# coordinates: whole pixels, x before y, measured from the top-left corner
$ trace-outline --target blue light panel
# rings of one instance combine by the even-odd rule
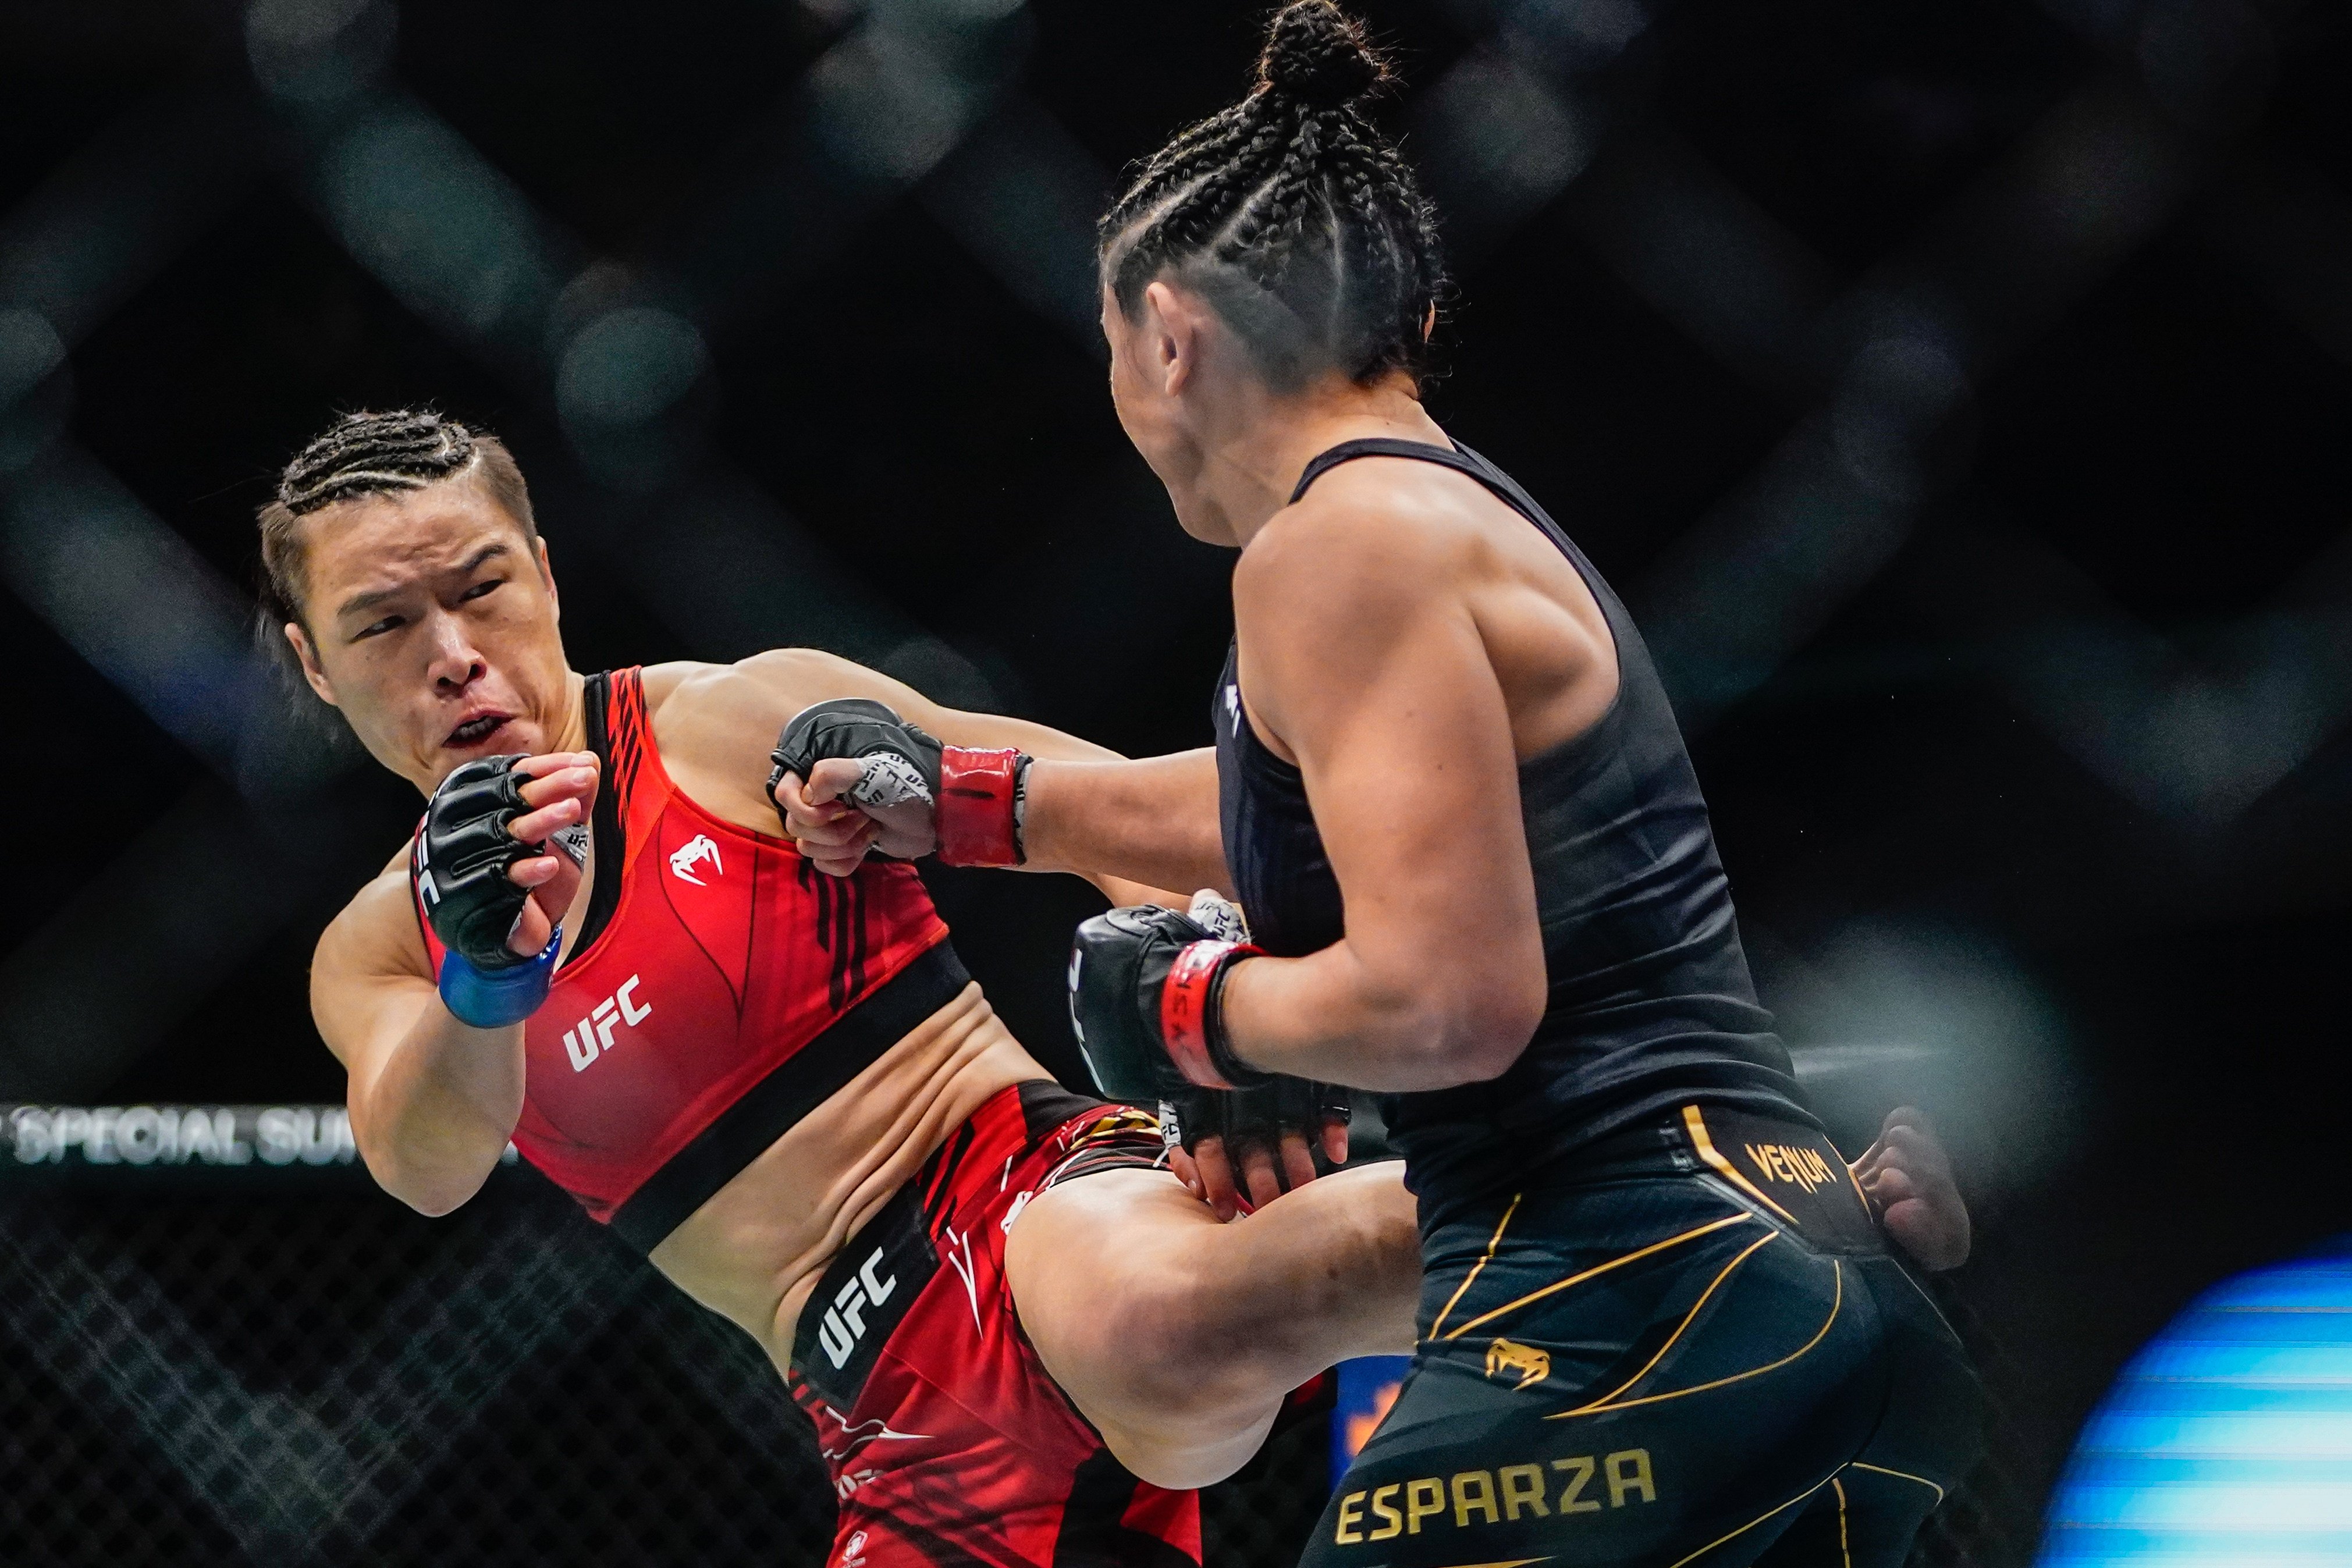
[[[2123,1563],[2186,1568],[2313,1568],[2321,1563],[2352,1563],[2352,1253],[2336,1251],[2243,1275],[2208,1292],[2179,1316],[2128,1365],[2086,1427],[2053,1497],[2039,1568],[2078,1568]]]

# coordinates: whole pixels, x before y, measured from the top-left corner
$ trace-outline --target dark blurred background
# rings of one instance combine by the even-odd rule
[[[2341,1229],[2342,944],[2352,928],[2352,22],[2344,7],[2230,0],[1367,0],[1409,83],[1385,110],[1439,201],[1462,291],[1433,412],[1544,499],[1631,601],[1667,674],[1710,799],[1761,988],[1851,1145],[1899,1098],[1939,1117],[1978,1209],[1978,1255],[1954,1282],[2000,1397],[2012,1554],[2087,1410],[2129,1353],[2204,1285]],[[12,851],[0,925],[0,1103],[339,1102],[342,1082],[307,1017],[306,962],[321,925],[404,841],[419,801],[290,707],[248,648],[254,513],[285,458],[341,410],[429,403],[505,435],[531,479],[579,669],[814,644],[877,665],[951,703],[1023,714],[1140,754],[1205,744],[1207,693],[1229,632],[1225,554],[1188,541],[1110,415],[1095,317],[1091,225],[1123,165],[1243,88],[1265,6],[1031,0],[752,0],[667,5],[371,0],[89,1],[0,8],[0,640],[16,713],[1,788]],[[1077,883],[950,872],[936,882],[964,954],[1027,1041],[1070,1071],[1058,991],[1067,926],[1094,903]],[[103,1274],[93,1230],[51,1239]],[[65,1397],[20,1370],[16,1399]]]

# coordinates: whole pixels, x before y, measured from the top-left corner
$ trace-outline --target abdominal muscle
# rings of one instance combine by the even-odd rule
[[[833,1258],[967,1118],[992,1095],[1017,1082],[1049,1077],[996,1017],[976,983],[970,986],[777,1140],[651,1251],[652,1263],[691,1297],[751,1333],[780,1368],[788,1367],[798,1313]]]

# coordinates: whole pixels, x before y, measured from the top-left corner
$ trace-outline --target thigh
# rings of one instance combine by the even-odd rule
[[[1118,1465],[1042,1370],[1018,1332],[995,1247],[1000,1223],[1024,1189],[1018,1163],[1009,1168],[987,1143],[1003,1128],[981,1129],[979,1158],[942,1163],[934,1184],[904,1186],[829,1264],[797,1326],[788,1386],[811,1419],[837,1497],[839,1557],[875,1568],[908,1568],[948,1562],[1023,1568],[1075,1561],[1193,1562],[1198,1558],[1198,1505],[1192,1494],[1150,1488]]]
[[[1335,1174],[1286,1195],[1245,1219],[1223,1225],[1164,1170],[1109,1170],[1056,1186],[1027,1203],[1006,1240],[1006,1272],[1021,1322],[1043,1364],[1131,1469],[1163,1486],[1199,1486],[1223,1478],[1251,1458],[1288,1392],[1342,1358],[1408,1349],[1421,1276],[1413,1205],[1393,1165]]]
[[[1878,1305],[1890,1377],[1885,1415],[1870,1440],[1841,1477],[1849,1511],[1851,1560],[1855,1568],[1895,1568],[1906,1555],[1912,1537],[1928,1514],[1964,1482],[1982,1454],[1987,1397],[1961,1343],[1916,1279],[1892,1257],[1865,1262],[1862,1270]]]
[[[1909,1557],[1916,1534],[1942,1495],[1940,1490],[1916,1478],[1899,1477],[1858,1462],[1843,1468],[1795,1513],[1789,1526],[1753,1560],[1757,1568],[1901,1568]]]
[[[1706,1552],[1709,1568],[1736,1568],[1771,1543],[1870,1437],[1885,1391],[1874,1303],[1850,1259],[1821,1253],[1701,1182],[1668,1177],[1527,1202],[1479,1239],[1433,1232],[1423,1340],[1398,1402],[1340,1485],[1307,1557],[1313,1568],[1383,1568],[1568,1555],[1579,1563],[1666,1565]]]

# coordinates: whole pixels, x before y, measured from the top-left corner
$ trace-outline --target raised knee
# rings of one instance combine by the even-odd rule
[[[1234,1402],[1234,1372],[1244,1351],[1233,1324],[1215,1311],[1217,1281],[1194,1261],[1176,1259],[1140,1271],[1131,1279],[1101,1324],[1101,1353],[1126,1393],[1138,1401],[1178,1419],[1220,1414]]]

